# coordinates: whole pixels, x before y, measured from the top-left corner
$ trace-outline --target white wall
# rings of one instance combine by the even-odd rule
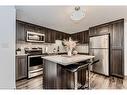
[[[0,34],[1,32],[0,37],[0,90],[1,88],[4,89],[10,89],[15,88],[15,19],[16,21],[15,14],[15,7],[11,6],[1,6],[0,9]]]
[[[127,22],[125,22],[124,25],[124,73],[126,77],[127,75]]]

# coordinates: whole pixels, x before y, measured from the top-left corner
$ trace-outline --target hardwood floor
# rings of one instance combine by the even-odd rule
[[[90,79],[90,83],[91,89],[127,89],[127,79],[121,79],[114,77],[107,77],[102,75],[96,74],[91,72]],[[30,79],[26,80],[28,79],[24,79],[16,82],[16,85],[17,89],[43,89],[43,87],[42,76],[40,76]]]
[[[42,76],[37,76],[39,77],[35,77],[30,79],[26,79],[20,80],[16,82],[16,88],[19,89],[42,89],[43,85],[42,84],[42,79],[43,81]]]

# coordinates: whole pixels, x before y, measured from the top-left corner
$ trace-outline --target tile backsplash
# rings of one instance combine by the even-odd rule
[[[89,48],[88,44],[81,44],[83,45],[78,45],[76,48],[76,50],[80,53],[89,53]]]
[[[21,53],[24,53],[24,48],[32,48],[41,47],[43,50],[44,53],[46,48],[47,48],[48,53],[53,53],[54,48],[56,51],[59,45],[59,52],[62,53],[66,52],[66,50],[62,44],[62,41],[60,40],[56,40],[55,43],[33,43],[21,42],[16,44],[16,49],[19,48],[21,49]],[[80,45],[76,46],[76,50],[80,53],[88,53],[89,48],[88,50],[88,44],[82,44],[84,45]]]

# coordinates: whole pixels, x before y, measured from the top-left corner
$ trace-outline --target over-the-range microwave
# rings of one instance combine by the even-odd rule
[[[26,40],[30,42],[45,42],[45,34],[37,33],[29,31],[27,31],[27,33]]]

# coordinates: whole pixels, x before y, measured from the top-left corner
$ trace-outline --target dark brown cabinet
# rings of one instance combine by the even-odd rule
[[[89,32],[89,36],[94,36],[98,35],[109,34],[110,36],[110,61],[109,65],[110,67],[109,66],[110,70],[110,75],[116,76],[122,78],[124,78],[124,19],[120,19],[120,20],[115,21],[100,25],[94,27],[90,27]]]
[[[120,21],[115,22],[112,24],[111,25],[111,29],[112,29],[111,34],[112,38],[111,36],[111,74],[115,76],[122,77],[123,79],[124,75],[124,20],[120,20]]]
[[[50,43],[51,39],[51,32],[47,29],[45,29],[45,41],[46,43]]]
[[[89,30],[89,36],[93,36],[97,35],[96,32],[96,28],[94,27],[90,27]]]
[[[56,37],[56,32],[53,30],[51,30],[51,41],[49,42],[54,43],[55,43]]]
[[[56,34],[56,40],[63,40],[62,37],[62,33],[57,31]]]
[[[83,35],[83,42],[81,43],[89,43],[89,30],[85,31],[84,31],[82,35]]]
[[[124,74],[123,63],[122,59],[123,60],[122,50],[118,49],[112,49],[111,55],[112,53],[112,57],[111,60],[112,58],[111,67],[111,75],[112,75],[123,78]]]
[[[89,30],[85,30],[87,31],[78,32],[78,33],[71,34],[71,38],[74,40],[78,41],[78,43],[82,44],[89,43]]]
[[[66,33],[63,33],[62,40],[65,39],[69,39],[70,35]]]
[[[120,48],[120,50],[123,46],[123,41],[124,35],[123,36],[124,32],[123,28],[124,30],[124,25],[123,21],[118,21],[120,22],[113,23],[112,26],[112,34],[111,32],[112,36],[112,48]]]
[[[23,78],[27,78],[27,56],[16,56],[16,80],[22,79]]]
[[[24,23],[16,21],[16,42],[21,41],[25,41],[25,32]]]
[[[48,43],[55,43],[56,37],[56,32],[53,30],[49,29],[45,29],[45,42]]]
[[[70,35],[70,34],[65,33],[56,31],[56,40],[58,40],[69,39]]]
[[[26,41],[27,30],[28,31],[39,33],[45,34],[45,43],[55,43],[55,40],[59,40],[68,39],[70,35],[70,34],[65,33],[51,29],[43,27],[28,23],[20,21],[17,20],[16,23],[16,39],[17,43],[19,41]]]
[[[26,24],[24,25],[25,29],[25,32],[29,31],[33,32],[37,31],[36,30],[35,26],[34,26],[30,24]]]
[[[71,34],[72,41],[73,40],[77,40],[77,34],[75,33],[73,34]]]
[[[109,24],[105,24],[107,25],[101,25],[89,28],[90,32],[89,31],[89,36],[93,36],[106,34],[110,33],[109,28]]]

